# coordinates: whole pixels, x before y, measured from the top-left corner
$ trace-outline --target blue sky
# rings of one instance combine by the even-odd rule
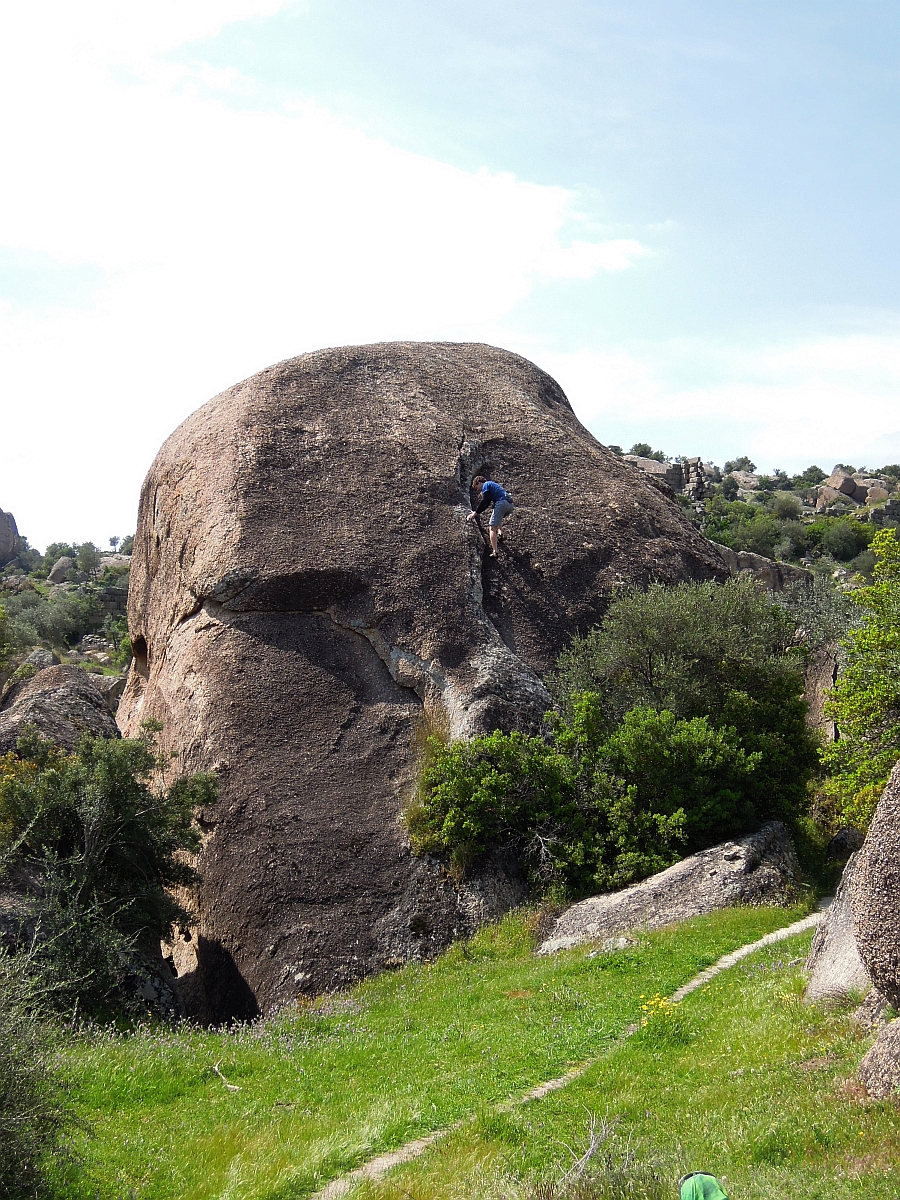
[[[133,529],[139,483],[163,437],[211,394],[270,362],[318,346],[398,337],[489,341],[526,354],[559,378],[583,421],[605,442],[649,441],[671,454],[750,455],[766,470],[848,461],[873,467],[900,459],[900,300],[897,294],[897,110],[900,9],[887,3],[585,2],[354,0],[163,0],[151,5],[39,0],[25,12],[0,16],[0,149],[9,171],[0,206],[0,373],[11,432],[0,447],[0,501],[36,545],[60,536],[101,541]]]

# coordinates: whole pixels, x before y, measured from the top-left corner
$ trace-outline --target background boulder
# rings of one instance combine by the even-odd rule
[[[0,510],[0,567],[5,566],[17,557],[21,543],[13,514]]]
[[[101,737],[119,737],[115,720],[103,696],[86,672],[76,667],[57,665],[42,669],[34,676],[12,687],[5,696],[0,714],[0,755],[13,751],[26,725],[33,725],[43,737],[48,738],[64,749],[71,750],[85,733]]]
[[[570,907],[556,921],[538,951],[544,954],[638,929],[651,930],[740,903],[787,903],[797,888],[800,871],[787,828],[780,822],[769,822],[757,833],[700,852],[622,891],[588,898]]]
[[[399,343],[321,351],[278,364],[223,393],[195,413],[165,442],[143,486],[132,564],[128,619],[135,657],[118,715],[129,735],[150,715],[164,722],[163,742],[179,753],[184,770],[215,769],[221,782],[220,800],[199,815],[207,839],[200,860],[199,922],[173,950],[193,1013],[215,1021],[290,1002],[300,993],[340,987],[371,971],[433,953],[522,897],[515,870],[499,864],[462,888],[436,862],[412,857],[399,817],[413,779],[416,732],[432,725],[455,737],[537,724],[551,701],[539,678],[571,638],[599,620],[611,596],[625,584],[725,577],[719,554],[640,470],[608,451],[579,423],[559,386],[529,361],[489,346]],[[487,559],[480,529],[466,522],[472,477],[479,473],[499,479],[516,500],[499,560]]]

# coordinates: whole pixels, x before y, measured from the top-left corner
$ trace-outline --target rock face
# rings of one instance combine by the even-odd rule
[[[850,893],[860,956],[874,984],[895,1008],[900,1009],[900,762],[895,767],[880,800],[853,873]]]
[[[811,586],[813,579],[812,573],[803,568],[769,559],[746,551],[737,551],[717,543],[713,543],[732,574],[749,573],[772,591],[782,591],[787,586],[798,583]]]
[[[875,1042],[861,1061],[858,1071],[860,1081],[871,1096],[879,1098],[896,1097],[900,1088],[900,1020],[892,1020],[881,1029]]]
[[[847,863],[837,892],[818,928],[806,962],[809,978],[804,998],[811,1003],[842,1001],[854,993],[864,996],[870,989],[870,980],[857,949],[855,927],[850,902],[852,879],[859,857],[855,853]]]
[[[21,542],[13,514],[0,510],[0,567],[5,566],[18,556]]]
[[[811,653],[804,672],[805,683],[804,698],[808,702],[807,723],[811,728],[819,730],[827,742],[835,741],[836,731],[835,721],[825,713],[825,706],[838,675],[838,643],[827,643],[818,647]]]
[[[62,556],[57,561],[52,568],[47,577],[48,581],[53,584],[60,584],[66,581],[70,572],[74,571],[76,567],[76,560],[69,556]]]
[[[414,774],[414,731],[430,720],[457,736],[535,725],[550,703],[539,677],[573,635],[597,621],[615,590],[628,582],[721,578],[727,574],[716,552],[642,473],[604,448],[579,424],[558,384],[526,360],[487,346],[401,343],[325,350],[279,364],[221,394],[190,417],[162,447],[143,487],[131,572],[129,623],[135,658],[117,719],[129,734],[149,715],[164,722],[163,737],[187,770],[216,769],[221,799],[199,815],[207,838],[200,860],[199,924],[173,951],[193,1013],[214,1021],[267,1009],[409,959],[428,956],[523,895],[514,877],[499,869],[461,889],[437,865],[412,856],[399,818]],[[488,559],[478,526],[465,520],[476,473],[497,477],[515,497],[499,559]]]
[[[28,656],[24,659],[23,666],[31,667],[37,672],[55,666],[60,665],[60,660],[55,653],[47,649],[38,647],[31,651]]]
[[[64,749],[72,749],[84,733],[102,737],[119,737],[114,717],[107,706],[105,698],[95,686],[88,674],[78,668],[60,665],[47,667],[28,680],[12,688],[5,697],[0,715],[0,755],[13,751],[25,725],[34,725],[43,737],[49,738]]]
[[[636,929],[652,930],[739,903],[754,904],[785,902],[797,885],[800,870],[786,827],[778,821],[764,825],[758,833],[705,850],[623,891],[592,897],[569,908],[560,916],[539,949],[540,954],[552,953],[581,943],[604,939]]]

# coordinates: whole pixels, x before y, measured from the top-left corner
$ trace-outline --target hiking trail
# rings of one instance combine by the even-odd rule
[[[395,1150],[375,1157],[349,1172],[333,1180],[312,1196],[312,1200],[339,1200],[361,1182],[378,1180],[394,1168],[422,1156],[435,1142],[465,1125],[472,1117],[468,1116],[447,1126],[409,1142]],[[827,908],[823,907],[804,918],[771,932],[755,942],[746,944],[720,957],[716,963],[700,972],[674,992],[668,999],[676,1003],[755,952],[813,928],[822,920]],[[494,1106],[498,1112],[504,1112],[541,1098],[568,1085],[580,1077],[603,1056],[599,1054],[562,1075],[539,1084],[521,1096]],[[621,1036],[630,1037],[640,1027],[636,1024],[627,1027]]]

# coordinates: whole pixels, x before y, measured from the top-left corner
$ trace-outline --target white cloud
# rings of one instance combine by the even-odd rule
[[[889,331],[878,335],[854,335],[798,340],[791,346],[764,347],[753,353],[743,348],[709,344],[643,346],[630,350],[590,351],[543,355],[542,364],[557,376],[582,420],[602,441],[624,444],[643,439],[671,453],[701,454],[721,461],[745,452],[763,468],[801,469],[814,460],[827,470],[838,460],[877,467],[900,456],[900,335]],[[702,374],[705,360],[708,375],[721,382],[683,386],[673,382],[687,356],[696,374]]]
[[[0,308],[0,372],[8,404],[1,504],[14,510],[34,543],[58,536],[103,537],[132,525],[139,481],[158,445],[174,424],[215,391],[277,359],[324,345],[395,338],[479,338],[546,278],[581,278],[626,269],[645,249],[633,240],[565,242],[565,232],[579,223],[571,192],[485,171],[470,173],[366,136],[311,102],[282,113],[239,110],[208,90],[240,87],[233,72],[178,68],[153,56],[240,18],[271,14],[279,0],[179,0],[152,6],[94,3],[8,6],[0,20],[0,104],[8,119],[0,125],[0,155],[9,185],[0,192],[0,245],[100,269],[103,281],[90,308],[31,310],[13,302]],[[43,465],[39,475],[17,446],[31,449]],[[100,448],[110,444],[128,449],[113,458]]]

